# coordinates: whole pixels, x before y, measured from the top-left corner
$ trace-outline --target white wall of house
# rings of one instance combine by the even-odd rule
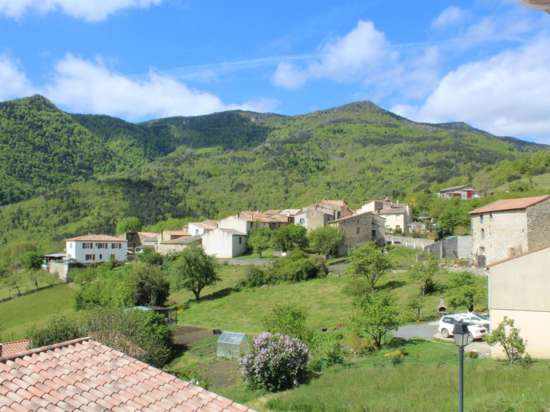
[[[471,221],[473,245],[473,252],[474,258],[478,256],[485,256],[485,261],[487,265],[525,253],[528,249],[527,215],[525,210],[518,210],[514,211],[510,211],[487,213],[472,216]]]
[[[521,337],[527,341],[526,350],[534,358],[550,358],[550,315],[549,282],[548,267],[550,263],[550,248],[537,251],[497,264],[489,269],[489,304],[491,328],[496,328],[505,316],[513,319]],[[496,347],[492,349],[492,356],[498,358],[504,355],[500,348]]]
[[[400,228],[401,232],[404,233],[408,230],[408,226],[407,217],[405,214],[400,214],[394,213],[396,214],[381,214],[380,216],[385,219],[385,228],[388,230],[394,231]]]
[[[187,229],[188,233],[192,236],[202,236],[205,231],[204,227],[202,225],[198,225],[194,223],[189,223]]]
[[[88,240],[84,241],[76,240],[70,240],[66,242],[66,255],[68,259],[73,259],[82,264],[87,264],[105,262],[109,262],[112,256],[117,262],[125,262],[127,259],[128,250],[127,249],[127,241],[96,241]]]
[[[233,215],[235,216],[230,216],[220,220],[217,226],[222,229],[232,229],[238,232],[246,234],[250,232],[252,226],[250,222],[242,219],[237,215]]]
[[[230,258],[242,255],[247,249],[246,235],[242,234],[236,234],[231,230],[224,230],[219,228],[204,233],[202,239],[202,246],[206,254],[212,256],[222,258]]]

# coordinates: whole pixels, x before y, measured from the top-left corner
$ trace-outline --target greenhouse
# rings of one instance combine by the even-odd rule
[[[218,339],[217,346],[217,357],[220,358],[232,359],[236,359],[240,357],[248,351],[248,341],[247,337],[244,333],[223,331]]]

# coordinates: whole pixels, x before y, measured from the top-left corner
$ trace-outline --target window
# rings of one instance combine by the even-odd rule
[[[481,239],[484,240],[485,238],[485,229],[481,229]]]
[[[112,249],[121,249],[121,244],[119,243],[112,243],[111,246]]]
[[[85,249],[92,249],[93,247],[93,243],[89,243],[86,242],[82,243],[82,248]]]
[[[373,229],[371,232],[372,239],[376,239],[377,237],[377,233],[376,229]]]
[[[237,238],[239,239],[239,244],[242,244],[242,237]]]
[[[356,234],[359,234],[360,232],[360,227],[356,227]]]
[[[95,261],[95,255],[91,254],[87,254],[86,256],[85,254],[85,260],[88,261]]]
[[[483,214],[482,213],[480,216],[480,222],[482,225],[484,218]]]
[[[300,218],[299,221],[300,224],[305,224],[305,219],[304,218]]]
[[[101,253],[99,256],[100,261],[101,260],[103,259],[103,255]]]

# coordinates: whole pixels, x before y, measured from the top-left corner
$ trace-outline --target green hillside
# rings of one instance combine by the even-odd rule
[[[403,198],[412,193],[425,192],[449,183],[473,181],[484,187],[492,188],[531,176],[550,172],[550,153],[545,147],[510,138],[499,138],[461,123],[435,125],[415,123],[384,110],[367,101],[298,116],[285,116],[236,111],[193,117],[176,117],[135,124],[107,116],[66,114],[40,96],[0,103],[0,204],[10,204],[0,208],[0,257],[10,256],[20,243],[32,243],[45,253],[59,247],[64,237],[85,232],[113,232],[117,221],[124,216],[138,216],[145,225],[172,218],[218,217],[243,209],[301,206],[322,198],[345,198],[354,207],[371,197],[388,196]]]

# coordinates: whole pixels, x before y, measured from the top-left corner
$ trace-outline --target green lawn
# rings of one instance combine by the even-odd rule
[[[251,406],[261,410],[289,411],[448,411],[457,409],[457,366],[456,349],[453,344],[424,342],[408,343],[404,348],[408,353],[402,364],[395,366],[383,357],[383,352],[366,357],[354,363],[329,369],[318,378],[296,389],[273,395],[268,395],[252,401],[246,399]],[[550,362],[536,362],[529,367],[511,366],[489,359],[467,359],[465,363],[465,409],[469,411],[540,411],[550,407]],[[243,386],[227,390],[226,395],[243,396]]]
[[[180,324],[254,333],[262,331],[262,320],[277,304],[288,303],[302,307],[307,311],[309,326],[316,329],[324,327],[331,328],[338,328],[347,326],[353,313],[353,297],[349,292],[357,287],[354,278],[348,275],[334,276],[297,283],[284,283],[255,288],[247,288],[240,290],[231,289],[245,276],[247,268],[239,266],[226,266],[221,267],[220,272],[221,282],[206,288],[203,294],[204,298],[198,303],[192,300],[192,294],[186,291],[181,291],[171,295],[170,300],[180,304],[189,303],[179,318]],[[380,283],[379,288],[390,292],[396,299],[404,315],[410,315],[406,308],[408,301],[419,292],[419,285],[411,282],[406,272],[400,271],[389,273]],[[423,319],[435,318],[440,295],[445,295],[445,290],[423,298],[423,309],[421,314]],[[437,275],[436,280],[441,286],[446,284],[449,274],[443,272]]]
[[[23,293],[34,290],[38,284],[38,288],[53,284],[60,283],[59,278],[55,275],[42,270],[27,270],[25,271],[15,272],[5,277],[0,278],[0,299],[16,296],[18,292]]]
[[[44,290],[24,296],[16,298],[6,302],[0,303],[0,339],[15,339],[24,337],[29,330],[34,325],[43,325],[55,315],[72,315],[75,311],[75,290],[65,284],[61,284]]]

